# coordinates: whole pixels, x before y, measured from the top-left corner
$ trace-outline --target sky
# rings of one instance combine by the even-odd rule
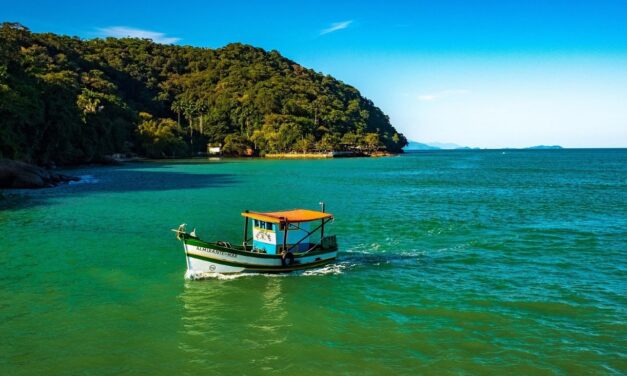
[[[334,77],[353,86],[390,116],[391,123],[410,140],[422,142],[447,142],[465,146],[490,148],[559,145],[566,147],[627,147],[627,0],[567,1],[536,0],[506,1],[437,0],[427,1],[161,1],[19,1],[0,0],[0,21],[20,22],[35,32],[52,32],[85,38],[133,36],[152,39],[160,43],[218,48],[233,42],[246,43],[269,50],[275,50],[304,66]]]

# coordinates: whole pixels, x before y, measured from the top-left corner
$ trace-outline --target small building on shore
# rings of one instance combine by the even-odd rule
[[[222,153],[222,144],[207,144],[207,154],[212,155],[221,155]]]

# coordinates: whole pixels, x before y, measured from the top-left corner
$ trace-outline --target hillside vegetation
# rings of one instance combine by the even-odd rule
[[[63,164],[91,162],[113,153],[137,153],[151,157],[185,156],[205,151],[207,143],[221,144],[227,153],[238,154],[252,150],[261,153],[357,148],[363,150],[385,149],[391,152],[400,152],[407,140],[393,128],[384,113],[355,89],[331,77],[305,68],[273,51],[269,51],[242,44],[231,44],[218,49],[156,44],[149,40],[112,38],[87,40],[47,33],[33,33],[23,26],[15,23],[3,23],[0,28],[0,158],[18,159],[42,164],[52,162]]]

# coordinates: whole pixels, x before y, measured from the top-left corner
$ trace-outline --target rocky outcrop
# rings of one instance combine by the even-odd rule
[[[71,181],[78,181],[79,178],[69,176],[61,174],[57,174],[40,167],[23,162],[10,160],[0,160],[0,188],[40,188],[51,187]]]

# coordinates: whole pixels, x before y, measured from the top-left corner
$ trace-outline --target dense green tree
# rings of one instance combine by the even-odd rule
[[[230,134],[225,137],[225,142],[222,148],[222,152],[232,155],[240,156],[247,155],[247,150],[252,148],[251,142],[247,137],[237,134]]]
[[[51,34],[37,34],[18,24],[5,23],[0,26],[0,156],[38,162],[77,163],[97,160],[107,154],[119,152],[144,153],[153,157],[164,157],[202,151],[207,143],[223,144],[230,153],[241,154],[251,146],[261,153],[335,149],[343,147],[373,150],[381,148],[398,153],[407,140],[395,130],[384,113],[355,89],[328,76],[303,67],[275,52],[236,43],[215,50],[203,48],[156,44],[149,40],[125,38],[112,38],[88,40]]]
[[[301,137],[301,139],[296,141],[293,148],[304,153],[305,153],[312,150],[315,146],[315,139],[313,135],[312,134],[308,134],[305,136]]]
[[[137,130],[143,151],[148,157],[155,158],[180,157],[188,154],[188,148],[183,138],[184,131],[174,120],[168,119],[155,119],[149,114],[141,112],[140,115],[141,121]]]
[[[378,150],[378,149],[383,146],[380,140],[379,134],[375,133],[368,133],[363,137],[361,146],[365,149],[371,152],[374,151]]]
[[[360,136],[354,133],[349,133],[344,134],[341,139],[341,144],[345,147],[349,149],[356,148],[360,143]]]
[[[317,146],[318,150],[323,151],[327,151],[339,150],[341,147],[341,140],[338,134],[332,133],[325,133],[321,138]]]

